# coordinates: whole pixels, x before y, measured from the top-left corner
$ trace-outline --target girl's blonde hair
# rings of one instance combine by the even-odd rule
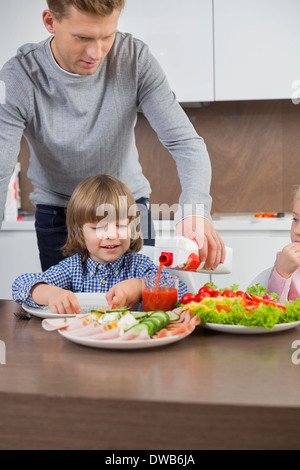
[[[126,185],[114,177],[106,175],[97,175],[89,177],[80,183],[74,191],[71,197],[67,210],[67,217],[66,215],[68,235],[66,242],[62,249],[64,256],[71,256],[79,252],[84,263],[89,255],[85,243],[83,233],[83,225],[87,223],[97,223],[105,218],[105,221],[116,222],[125,218],[129,220],[131,243],[128,251],[139,252],[143,245],[143,240],[140,234],[140,218],[138,209],[134,198],[131,192]]]
[[[124,8],[126,0],[47,0],[48,7],[53,13],[59,22],[60,21],[65,18],[68,18],[70,7],[76,8],[77,10],[93,14],[97,14],[103,17],[110,16],[114,10],[119,9],[120,11]]]
[[[300,199],[300,186],[297,186],[294,191],[294,197],[293,202],[294,202],[298,199]]]

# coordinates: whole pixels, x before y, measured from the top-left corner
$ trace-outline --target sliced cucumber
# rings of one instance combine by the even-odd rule
[[[140,324],[135,325],[127,330],[128,332],[130,329],[134,329],[134,331],[138,334],[145,330],[146,329],[147,329],[149,334],[148,325],[143,323],[138,323]]]
[[[170,320],[170,318],[167,312],[161,311],[156,311],[152,313],[149,318],[156,318],[160,319],[161,322],[164,323],[168,324]]]
[[[165,328],[168,324],[170,320],[169,316],[166,312],[158,311],[154,312],[150,315],[141,321],[139,324],[132,327],[136,333],[139,333],[145,329],[145,327],[147,328],[149,336],[151,337],[152,336],[163,328]]]
[[[157,329],[161,329],[162,322],[161,318],[158,318],[154,316],[151,316],[146,319],[145,322],[153,324],[155,330]],[[144,321],[143,322],[144,324]]]
[[[178,321],[180,319],[180,315],[177,313],[173,311],[167,311],[169,312],[165,312],[169,315],[170,321]]]
[[[113,313],[118,312],[123,313],[129,310],[128,307],[121,307],[123,308],[114,309],[106,310],[105,314],[106,313]]]
[[[149,315],[149,312],[131,312],[132,315],[138,320],[142,319],[146,319]]]
[[[156,325],[152,322],[147,321],[149,320],[143,320],[139,325],[133,326],[134,329],[137,333],[137,329],[136,331],[137,328],[139,332],[140,331],[139,327],[142,326],[143,328],[146,327],[148,331],[148,333],[150,337],[154,335],[156,331]]]

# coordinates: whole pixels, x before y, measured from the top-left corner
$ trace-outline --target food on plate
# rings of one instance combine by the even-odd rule
[[[294,301],[288,301],[283,305],[277,303],[278,296],[276,294],[266,295],[266,288],[257,284],[247,289],[246,292],[239,290],[238,285],[234,285],[229,289],[218,289],[215,285],[208,283],[206,287],[213,287],[212,291],[209,289],[203,291],[203,286],[195,297],[200,294],[200,292],[208,294],[199,301],[195,300],[188,303],[181,302],[183,311],[191,311],[196,316],[200,316],[201,324],[212,323],[238,325],[243,325],[249,327],[264,327],[271,330],[276,324],[287,323],[296,321],[300,321],[300,299]],[[218,291],[218,295],[214,294]]]
[[[119,341],[142,340],[149,340],[152,338],[161,338],[169,336],[181,335],[185,336],[193,331],[196,325],[200,324],[200,318],[194,315],[189,311],[184,311],[180,308],[172,311],[134,312],[124,308],[119,310],[94,310],[87,314],[71,318],[48,320],[43,320],[43,327],[48,331],[60,329],[71,335],[78,337],[87,337],[97,340],[115,340]]]

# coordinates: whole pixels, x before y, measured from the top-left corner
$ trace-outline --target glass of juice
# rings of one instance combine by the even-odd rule
[[[164,275],[158,276],[154,274],[153,275],[145,276],[143,278],[143,286],[142,297],[143,311],[148,311],[161,310],[165,311],[172,310],[175,306],[178,301],[178,277],[171,275],[168,277]]]

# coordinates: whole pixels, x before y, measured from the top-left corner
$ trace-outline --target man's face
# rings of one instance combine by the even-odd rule
[[[54,57],[59,66],[68,72],[81,75],[90,75],[94,74],[101,63],[109,52],[114,42],[119,18],[120,14],[120,10],[115,10],[110,16],[102,17],[99,15],[82,12],[71,6],[68,18],[58,21],[50,11],[46,10],[43,14],[44,23],[48,31],[54,35],[51,46]]]

